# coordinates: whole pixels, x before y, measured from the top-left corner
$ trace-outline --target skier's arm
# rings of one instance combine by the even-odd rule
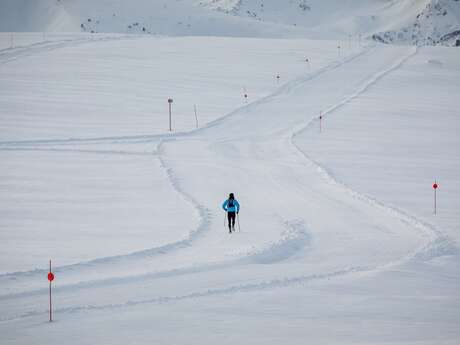
[[[227,208],[228,200],[225,200],[222,206],[222,208],[225,210],[223,211],[227,211]]]
[[[239,214],[240,206],[239,202],[235,200],[234,202],[235,202],[236,210],[237,214],[238,212]]]

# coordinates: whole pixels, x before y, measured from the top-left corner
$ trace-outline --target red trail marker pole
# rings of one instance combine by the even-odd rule
[[[435,182],[433,185],[434,193],[434,212],[435,216],[437,212],[437,200],[436,191],[438,187],[438,185],[436,181]]]
[[[52,273],[51,264],[51,259],[49,262],[49,271],[48,275],[49,285],[49,322],[52,322],[52,282],[54,279],[54,274]]]

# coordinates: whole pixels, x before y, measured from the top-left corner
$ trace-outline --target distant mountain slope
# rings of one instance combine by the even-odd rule
[[[438,45],[456,45],[460,37],[460,0],[173,0],[43,0],[0,0],[0,31],[67,31],[137,33],[171,35],[177,36],[188,35],[271,37],[305,37],[331,39],[346,39],[351,36],[371,37],[375,40],[386,43]]]
[[[278,23],[308,28],[312,35],[322,37],[357,35],[369,36],[380,42],[389,43],[433,45],[441,44],[446,45],[455,45],[460,37],[460,0],[355,0],[351,1],[343,0],[261,0],[257,1],[235,0],[202,0],[198,3],[204,7],[236,16],[251,18],[258,21]]]
[[[430,0],[426,5],[422,11],[418,13],[415,19],[402,28],[396,29],[374,34],[373,39],[386,43],[410,43],[420,45],[446,45],[451,46],[453,45],[460,46],[460,0]]]
[[[257,22],[247,18],[231,16],[199,6],[194,0],[56,0],[0,0],[0,31],[6,32],[13,31],[25,32],[44,31],[74,32],[76,31],[93,32],[138,33],[178,36],[195,35],[264,37],[305,36],[303,30],[283,25]]]

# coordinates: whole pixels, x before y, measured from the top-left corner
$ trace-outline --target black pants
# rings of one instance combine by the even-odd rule
[[[230,231],[233,227],[234,230],[235,223],[236,213],[234,212],[227,212],[228,219],[228,223],[229,229]]]

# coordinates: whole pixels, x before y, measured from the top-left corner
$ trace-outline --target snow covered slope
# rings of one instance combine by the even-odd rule
[[[0,136],[2,144],[17,143],[37,148],[18,156],[10,152],[3,152],[3,167],[0,172],[4,193],[0,193],[0,203],[4,212],[14,214],[19,206],[28,220],[24,223],[4,216],[0,225],[0,239],[13,233],[23,245],[0,251],[0,272],[27,270],[34,266],[37,258],[46,255],[50,246],[56,248],[53,256],[63,264],[136,251],[163,244],[173,237],[185,237],[194,226],[194,211],[179,202],[174,216],[170,215],[178,199],[155,206],[155,195],[162,192],[169,185],[160,164],[150,164],[149,156],[157,153],[156,140],[169,129],[167,101],[168,97],[174,98],[172,124],[173,133],[189,131],[204,126],[236,108],[246,104],[245,92],[249,102],[274,92],[281,83],[318,70],[337,58],[335,42],[214,38],[156,38],[151,36],[112,38],[104,36],[101,40],[83,39],[79,34],[75,39],[62,42],[46,42],[32,47],[13,50],[0,56]],[[80,245],[105,235],[108,230],[112,233],[110,244],[102,248],[89,246],[83,252]],[[26,206],[30,203],[55,204],[59,217],[43,217],[43,209]],[[22,197],[24,178],[31,189],[39,191],[41,201]],[[85,186],[85,171],[89,173],[87,185],[103,183],[108,190],[93,200],[91,196],[98,189]],[[59,144],[54,154],[41,151],[40,146],[50,141]],[[153,222],[166,234],[150,238]],[[27,177],[28,163],[39,166],[32,177]],[[92,148],[107,158],[98,163],[98,155],[85,155]],[[148,143],[140,148],[125,143],[132,140]],[[138,198],[142,186],[152,192]],[[38,242],[37,254],[25,255]],[[193,217],[187,222],[181,221],[183,212]],[[82,152],[73,159],[65,158],[72,152]],[[134,162],[139,158],[145,162],[135,167]],[[12,256],[22,259],[14,262],[6,258]],[[32,228],[40,237],[29,236]],[[126,239],[126,231],[137,234]],[[80,148],[79,143],[87,139],[87,143]],[[112,170],[119,172],[108,179]],[[134,183],[123,181],[123,175]],[[310,58],[310,64],[305,63],[305,56]],[[119,141],[120,145],[113,146],[112,141]]]
[[[89,0],[72,1],[68,0],[3,0],[0,4],[0,31],[60,31],[107,32],[176,35],[194,35],[272,37],[300,37],[356,40],[367,37],[387,43],[442,45],[456,45],[459,38],[460,22],[460,2],[456,0],[356,0],[352,1],[332,0],[260,0],[256,1],[216,0],[183,0],[179,1],[147,0],[120,1],[112,0],[93,1]]]
[[[1,262],[0,287],[0,343],[5,344],[96,344],[303,344],[307,341],[326,344],[457,344],[460,338],[458,323],[460,318],[458,224],[459,187],[457,94],[460,67],[456,49],[437,47],[425,49],[377,44],[337,52],[336,41],[131,37],[90,41],[47,42],[18,50],[5,50],[0,66],[0,122],[2,126],[0,149]],[[440,209],[436,218],[431,212],[432,193],[414,192],[418,184],[433,179],[425,157],[435,158],[440,175]],[[228,235],[221,205],[228,192],[235,192],[243,207],[239,215],[241,231]],[[174,105],[184,106],[182,133],[167,133],[166,98],[173,89],[176,93]],[[52,254],[55,261],[55,323],[47,323],[47,261]],[[210,105],[205,111],[207,124],[195,129],[191,106],[197,97]],[[317,134],[319,110],[326,112],[324,132]],[[438,108],[443,110],[443,123],[429,126]],[[241,97],[241,79],[247,84],[248,103]],[[158,117],[146,110],[155,108],[155,94],[159,95]],[[430,93],[424,106],[420,94]],[[406,184],[406,174],[414,181]]]
[[[386,43],[410,43],[418,45],[435,45],[460,46],[460,1],[456,0],[431,0],[426,5],[417,15],[414,21],[414,18],[406,24],[399,28],[393,28],[384,32],[374,34],[373,39]]]
[[[424,45],[455,45],[460,36],[460,2],[456,0],[415,0],[385,1],[356,0],[352,1],[334,0],[292,0],[288,1],[268,0],[257,1],[217,0],[201,0],[200,4],[208,8],[241,17],[250,18],[262,22],[280,23],[298,27],[304,27],[309,29],[309,36],[333,37],[361,36],[371,36],[375,39],[387,43],[406,43]]]
[[[456,45],[458,2],[443,0],[311,0],[227,0],[117,0],[0,0],[0,29],[35,33],[0,32],[0,345],[127,344],[227,345],[324,344],[458,345],[460,341],[460,177],[460,121],[457,98],[460,93],[460,60],[457,48],[415,46],[423,44]],[[229,235],[222,203],[231,191],[242,205],[235,232]],[[54,323],[48,323],[48,260],[53,259]],[[438,182],[437,214],[433,214],[433,180]],[[172,98],[172,131],[169,127],[167,98]]]
[[[301,35],[299,30],[281,25],[274,25],[255,22],[249,19],[229,16],[222,13],[211,11],[195,5],[193,0],[170,1],[156,0],[134,0],[130,1],[110,0],[81,0],[77,1],[69,0],[1,0],[0,5],[0,31],[11,31],[22,32],[33,31],[86,32],[132,33],[149,34],[178,35],[251,36],[265,36],[272,37],[290,35]]]

